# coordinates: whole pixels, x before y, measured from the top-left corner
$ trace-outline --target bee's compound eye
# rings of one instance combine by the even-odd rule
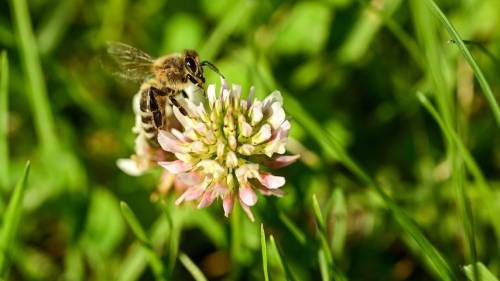
[[[192,72],[194,73],[196,70],[196,64],[193,58],[189,57],[187,57],[185,61],[185,64],[188,69]]]

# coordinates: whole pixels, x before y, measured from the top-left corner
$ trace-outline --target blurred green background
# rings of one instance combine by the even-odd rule
[[[165,1],[6,0],[0,2],[0,50],[5,51],[0,70],[0,212],[3,226],[0,235],[0,271],[6,280],[204,280],[196,266],[208,280],[264,280],[267,271],[273,280],[469,280],[486,273],[486,267],[461,268],[480,260],[494,276],[500,274],[500,124],[494,114],[495,103],[483,85],[479,85],[465,57],[428,0],[373,0],[261,1],[239,0]],[[101,67],[99,60],[107,41],[121,41],[158,56],[190,47],[199,51],[202,59],[212,60],[232,83],[242,84],[245,93],[253,84],[260,98],[278,88],[284,95],[285,109],[293,122],[289,150],[302,155],[301,161],[276,173],[287,177],[285,198],[259,198],[253,224],[236,209],[231,219],[225,219],[219,202],[205,210],[171,204],[177,195],[172,192],[162,203],[150,200],[159,180],[160,170],[138,178],[127,176],[115,166],[116,159],[130,156],[134,148],[132,98],[139,85],[118,80]],[[494,94],[499,101],[500,0],[442,0],[436,2],[463,38],[471,41],[467,45]],[[120,211],[120,200],[128,203],[149,236],[140,244]],[[7,206],[27,160],[31,160],[31,169],[18,207]],[[268,269],[263,265],[261,238],[267,238]],[[16,218],[21,217],[16,233],[6,234]],[[208,83],[219,83],[216,75],[208,73]],[[260,223],[264,224],[265,236],[260,235]],[[315,193],[319,208],[313,211]],[[274,240],[281,254],[274,250]]]

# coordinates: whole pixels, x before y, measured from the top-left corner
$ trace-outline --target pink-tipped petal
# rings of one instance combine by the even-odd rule
[[[186,172],[192,169],[192,165],[189,163],[184,162],[180,160],[176,160],[174,161],[168,161],[158,162],[158,164],[164,168],[169,172],[173,174],[177,174],[181,173]]]
[[[163,130],[160,130],[158,134],[158,142],[164,151],[165,150],[174,153],[185,153],[189,152],[189,149],[184,146],[183,146],[181,142],[175,138],[175,136],[168,132]]]
[[[214,192],[211,190],[207,190],[203,195],[197,207],[198,208],[204,208],[209,206],[212,204],[216,197]]]
[[[249,206],[252,206],[256,204],[257,202],[257,196],[250,185],[244,185],[239,188],[239,197],[242,202]]]
[[[275,176],[269,173],[261,173],[259,178],[258,179],[261,184],[270,189],[275,189],[279,188],[285,184],[285,178],[280,176]]]
[[[288,166],[296,161],[300,158],[300,155],[296,154],[298,155],[288,155],[278,156],[266,161],[266,166],[273,169],[277,169]]]
[[[227,192],[223,199],[223,207],[225,216],[228,217],[232,210],[234,205],[234,194],[231,192]]]
[[[250,207],[240,200],[240,204],[242,208],[250,220],[253,222],[255,221],[253,214],[250,208]]]
[[[176,205],[178,205],[182,203],[184,201],[192,201],[197,199],[202,195],[204,190],[201,188],[193,187],[195,188],[190,188],[181,195],[175,202]]]

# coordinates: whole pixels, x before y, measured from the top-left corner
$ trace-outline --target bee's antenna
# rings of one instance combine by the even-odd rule
[[[201,66],[208,66],[208,67],[219,75],[224,79],[225,79],[224,75],[219,71],[217,67],[210,62],[208,61],[203,61],[202,63],[201,61]]]

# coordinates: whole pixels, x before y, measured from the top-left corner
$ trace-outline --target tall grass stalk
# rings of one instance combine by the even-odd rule
[[[500,108],[497,102],[489,84],[486,79],[482,71],[472,55],[456,30],[446,16],[441,10],[437,4],[432,0],[426,0],[431,9],[446,28],[449,34],[452,38],[457,46],[458,46],[460,51],[471,67],[479,83],[490,106],[497,124],[500,128]]]
[[[8,138],[8,107],[9,69],[7,53],[6,51],[2,51],[0,58],[0,188],[7,189],[9,182],[9,161]]]
[[[9,0],[16,33],[18,50],[22,61],[24,76],[35,123],[37,134],[42,146],[45,151],[54,151],[58,146],[58,140],[55,134],[55,129],[54,122],[47,94],[47,90],[39,57],[37,45],[33,32],[27,4],[26,0]]]

